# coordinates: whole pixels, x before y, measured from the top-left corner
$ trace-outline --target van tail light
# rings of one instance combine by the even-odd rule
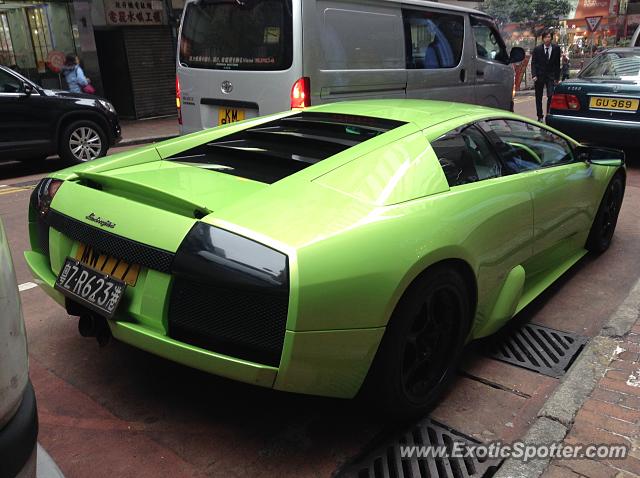
[[[293,85],[291,91],[290,97],[290,101],[291,109],[303,108],[311,106],[310,81],[309,77],[300,77]]]
[[[180,78],[176,77],[176,105],[177,109],[178,125],[182,125],[181,104],[181,93],[179,79]]]
[[[571,110],[576,111],[580,110],[580,102],[577,96],[569,94],[557,93],[552,96],[551,105],[551,109],[560,110]]]

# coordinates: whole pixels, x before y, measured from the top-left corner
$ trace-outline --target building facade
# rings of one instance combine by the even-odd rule
[[[67,89],[60,70],[66,54],[73,54],[79,57],[86,75],[90,79],[98,94],[110,100],[123,118],[141,118],[175,114],[175,56],[178,19],[184,0],[97,0],[7,1],[0,0],[0,63],[16,70],[46,88]]]

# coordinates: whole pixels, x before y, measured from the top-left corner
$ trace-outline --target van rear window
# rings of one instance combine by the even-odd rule
[[[198,0],[188,4],[185,10],[180,41],[180,62],[186,66],[197,68],[237,70],[264,70],[268,71],[288,69],[292,63],[293,48],[292,27],[292,0]]]

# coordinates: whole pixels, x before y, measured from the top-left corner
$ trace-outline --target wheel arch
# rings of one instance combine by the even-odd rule
[[[112,140],[108,122],[100,113],[90,110],[77,110],[75,111],[71,111],[66,113],[59,118],[55,131],[55,135],[53,140],[56,150],[59,148],[61,136],[68,125],[75,121],[87,120],[92,121],[99,125],[110,144]]]
[[[396,296],[397,298],[390,309],[389,321],[393,317],[393,313],[399,305],[401,300],[405,296],[412,286],[431,270],[436,267],[450,267],[459,272],[469,290],[470,310],[471,315],[469,323],[469,332],[473,327],[475,319],[478,301],[478,288],[477,277],[473,267],[469,261],[459,256],[450,256],[431,261],[427,264],[418,264],[410,278],[402,283],[400,291]]]
[[[414,270],[418,273],[412,274],[411,278],[405,286],[401,288],[402,291],[393,305],[391,314],[383,335],[374,354],[366,374],[356,396],[361,399],[375,391],[380,374],[380,364],[384,363],[385,347],[394,328],[390,326],[394,320],[395,310],[400,306],[403,299],[420,279],[436,267],[448,267],[458,272],[467,286],[470,296],[470,315],[466,336],[468,337],[473,329],[477,305],[478,289],[476,275],[470,262],[460,257],[450,256],[439,258],[426,264],[420,262]]]

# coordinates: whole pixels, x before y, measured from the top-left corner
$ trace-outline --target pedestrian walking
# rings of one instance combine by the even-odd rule
[[[567,79],[569,79],[570,63],[568,56],[565,53],[562,57],[561,76],[561,80],[563,81]]]
[[[560,77],[560,64],[561,52],[559,46],[552,43],[552,35],[550,31],[545,31],[542,35],[543,43],[534,48],[532,56],[532,78],[534,83],[536,102],[536,106],[538,121],[543,121],[544,117],[542,105],[542,98],[544,90],[546,87],[547,101],[547,115],[549,110],[552,97],[555,85],[559,83]]]
[[[90,79],[86,77],[77,56],[70,54],[67,55],[63,69],[63,73],[70,92],[78,93],[83,92],[91,94],[95,94],[95,90],[90,83]]]

